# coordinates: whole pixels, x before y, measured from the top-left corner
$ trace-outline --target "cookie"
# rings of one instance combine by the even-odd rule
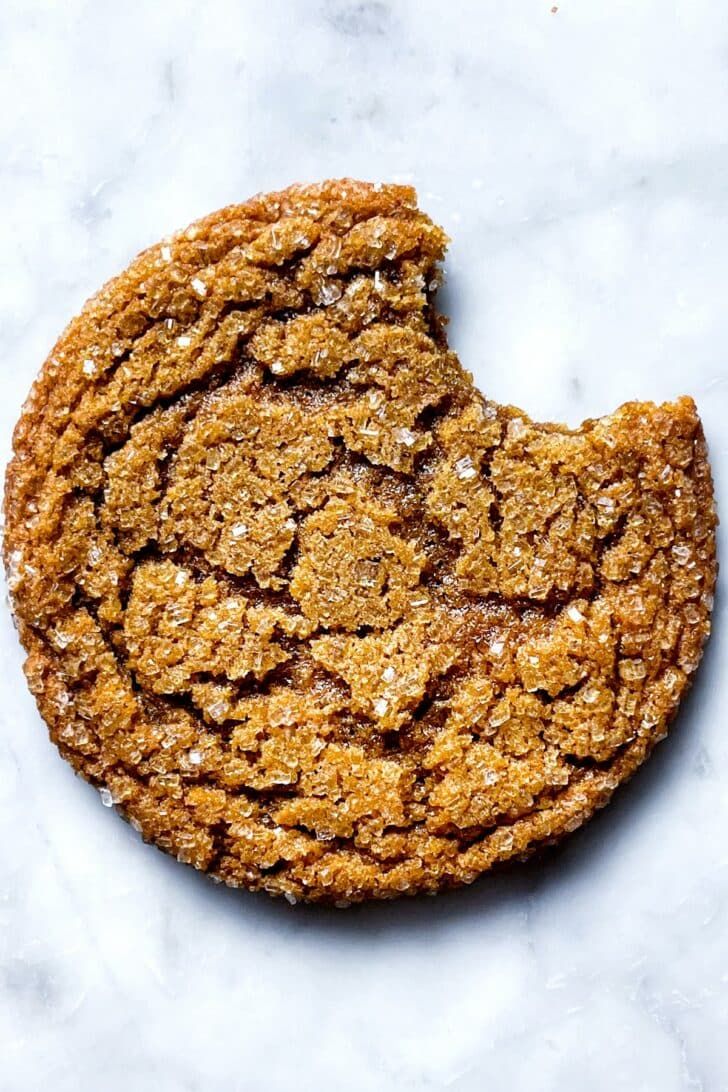
[[[41,372],[18,423],[6,486],[5,562],[31,690],[61,754],[151,842],[225,883],[301,899],[344,903],[467,884],[497,863],[525,856],[579,827],[642,762],[661,739],[698,665],[709,622],[716,571],[712,485],[700,421],[689,397],[663,406],[635,402],[577,429],[533,422],[522,411],[483,398],[448,346],[433,301],[447,237],[417,206],[412,188],[342,181],[291,189],[219,211],[143,253],[93,298],[61,337]]]

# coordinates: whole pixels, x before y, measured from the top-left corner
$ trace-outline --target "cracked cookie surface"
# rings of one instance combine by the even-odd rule
[[[498,862],[528,854],[581,825],[637,767],[664,734],[698,664],[708,630],[716,568],[712,487],[700,422],[690,398],[661,406],[635,402],[575,430],[531,421],[523,412],[484,399],[448,347],[433,301],[447,238],[417,207],[412,189],[344,181],[291,189],[219,211],[145,252],[86,305],[58,342],[36,383],[17,427],[6,487],[5,561],[31,688],[60,752],[153,843],[224,882],[298,899],[351,902],[467,883]]]

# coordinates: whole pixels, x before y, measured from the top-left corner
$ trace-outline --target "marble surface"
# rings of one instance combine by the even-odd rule
[[[248,2],[5,0],[0,9],[0,334],[1,345],[0,456],[8,456],[11,428],[33,376],[60,329],[91,292],[142,247],[207,210],[292,181],[342,175],[414,181],[424,205],[453,235],[442,305],[452,314],[451,340],[488,394],[572,424],[632,397],[696,396],[706,426],[722,510],[728,513],[728,306],[728,12],[722,4],[568,0],[500,4],[489,0],[319,0]],[[725,597],[718,597],[713,638],[694,692],[652,762],[599,818],[549,859],[445,897],[334,913],[289,906],[216,888],[141,842],[56,755],[23,684],[20,651],[6,610],[0,619],[0,1085],[3,1091],[205,1092],[339,1088],[355,1091],[504,1089],[714,1092],[728,1089],[728,759]]]

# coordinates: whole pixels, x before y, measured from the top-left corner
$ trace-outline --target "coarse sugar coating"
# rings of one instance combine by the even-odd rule
[[[522,411],[483,399],[451,351],[432,303],[447,238],[418,208],[411,188],[342,181],[291,189],[219,211],[144,253],[84,307],[52,351],[18,422],[6,486],[5,561],[31,688],[61,754],[152,842],[226,883],[302,899],[347,902],[438,889],[472,880],[498,862],[523,856],[577,828],[637,768],[664,733],[698,665],[709,622],[716,568],[712,487],[700,422],[689,397],[663,406],[635,402],[575,430],[531,421]]]

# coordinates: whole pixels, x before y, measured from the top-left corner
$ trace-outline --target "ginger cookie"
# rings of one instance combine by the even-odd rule
[[[534,421],[481,395],[448,346],[433,301],[447,237],[417,206],[412,188],[344,180],[286,190],[219,211],[146,251],[86,305],[51,352],[18,423],[6,486],[5,562],[31,689],[59,751],[147,840],[230,885],[339,904],[467,884],[499,862],[520,858],[578,828],[636,770],[663,736],[698,665],[709,624],[716,569],[712,485],[700,421],[689,397],[664,406],[635,402],[575,430]]]

